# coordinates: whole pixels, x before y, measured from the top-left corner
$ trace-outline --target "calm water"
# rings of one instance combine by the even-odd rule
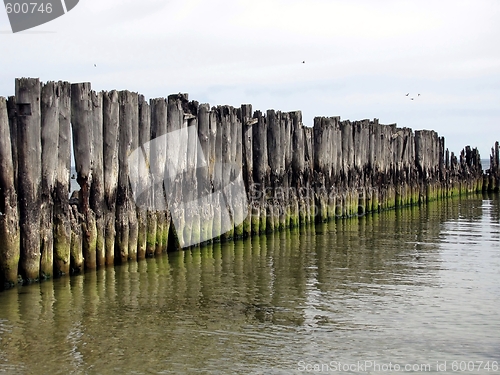
[[[452,366],[468,366],[473,374],[499,374],[500,354],[500,207],[498,196],[482,199],[476,197],[431,204],[424,209],[413,208],[388,212],[356,220],[345,220],[289,233],[280,233],[246,241],[175,253],[159,258],[87,274],[7,291],[0,294],[0,372],[16,374],[272,374],[317,373],[386,373],[389,365],[412,369],[435,373],[439,363],[443,373],[456,374]]]

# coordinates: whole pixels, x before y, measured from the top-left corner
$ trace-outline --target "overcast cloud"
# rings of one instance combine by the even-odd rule
[[[38,77],[42,80],[90,81],[94,90],[128,89],[152,98],[179,92],[188,92],[191,99],[216,105],[251,103],[255,109],[302,110],[305,125],[312,126],[314,116],[340,116],[345,119],[379,118],[381,122],[415,129],[433,129],[446,137],[446,146],[457,153],[466,144],[479,147],[483,159],[487,158],[494,141],[500,138],[500,1],[341,1],[311,0],[305,1],[255,0],[251,1],[147,0],[80,0],[79,5],[66,15],[29,31],[12,34],[5,11],[0,10],[0,96],[13,95],[15,77]]]

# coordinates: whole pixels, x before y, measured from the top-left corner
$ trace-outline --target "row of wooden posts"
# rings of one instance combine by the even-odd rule
[[[144,96],[128,91],[93,92],[89,83],[48,82],[42,85],[38,79],[22,78],[15,81],[15,96],[0,99],[0,276],[4,285],[37,280],[143,258],[179,248],[179,234],[191,244],[244,237],[338,217],[348,217],[474,191],[498,189],[498,142],[493,150],[491,173],[483,175],[478,151],[467,146],[458,157],[445,148],[444,139],[433,131],[416,131],[391,125],[380,125],[377,120],[341,121],[339,117],[316,117],[312,128],[303,126],[300,112],[252,111],[252,105],[214,107],[189,100],[186,93],[146,101]],[[222,232],[223,216],[209,207],[196,213],[174,204],[215,193],[224,190],[233,222],[230,230]],[[175,148],[182,160],[178,162],[185,172],[171,176],[165,171],[170,150],[145,146],[165,135],[192,126],[197,130]],[[225,187],[235,183],[239,172],[242,178],[247,200],[228,196]],[[69,199],[72,148],[80,191],[75,199]],[[138,174],[129,157],[138,149],[148,175]],[[175,206],[182,223],[174,227],[170,205]],[[246,216],[237,221],[235,210],[237,206]],[[226,171],[219,170],[218,165],[234,165]],[[165,186],[184,186],[169,192]],[[163,183],[170,178],[174,184]]]

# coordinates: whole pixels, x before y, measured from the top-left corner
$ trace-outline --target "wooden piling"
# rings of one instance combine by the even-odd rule
[[[80,186],[79,201],[79,211],[82,215],[82,247],[85,269],[96,269],[96,263],[97,229],[95,216],[90,207],[90,188],[92,181],[93,136],[93,104],[91,94],[91,87],[90,83],[71,84],[71,120],[73,136],[73,145],[77,176],[77,181]]]
[[[69,82],[59,82],[59,107],[58,120],[59,126],[57,160],[57,169],[55,179],[53,221],[54,251],[54,276],[58,276],[69,274],[70,267],[71,231],[70,210],[68,195],[70,187],[71,149],[70,138],[71,140],[71,130],[70,126],[71,114],[71,86]]]
[[[42,154],[41,161],[42,165],[41,198],[41,219],[40,223],[41,255],[40,274],[41,278],[46,279],[52,277],[53,273],[53,250],[54,246],[53,233],[53,209],[54,205],[53,198],[58,161],[58,153],[53,151],[58,150],[59,132],[59,106],[60,88],[58,83],[54,82],[49,82],[42,86],[41,93],[41,138]]]
[[[314,199],[314,190],[313,180],[314,176],[313,172],[314,162],[313,131],[313,128],[309,128],[303,127],[304,134],[305,154],[305,169],[304,178],[305,182],[304,187],[305,193],[304,195],[306,203],[306,219],[308,223],[313,222],[317,214],[317,210],[315,206]]]
[[[222,220],[221,239],[225,240],[234,239],[234,228],[230,218],[225,213],[224,206],[231,207],[232,203],[232,197],[231,190],[226,188],[231,182],[231,164],[234,158],[234,154],[232,134],[232,112],[233,108],[229,106],[218,106],[218,110],[220,118],[220,125],[219,129],[221,133],[221,148],[222,164],[221,171],[222,177],[220,189],[219,191],[224,191],[224,199],[226,204],[221,206],[223,209]],[[226,231],[227,227],[231,228]]]
[[[10,130],[8,117],[7,102],[4,97],[0,97],[0,245],[0,289],[3,286],[12,286],[17,283],[18,267],[20,255],[20,235],[19,222],[18,203],[14,180],[15,176],[14,166],[12,154]]]
[[[300,111],[290,112],[291,124],[291,140],[292,144],[291,148],[293,149],[291,164],[291,179],[290,183],[293,188],[292,195],[290,198],[296,214],[293,221],[295,225],[304,225],[307,221],[306,217],[307,213],[306,197],[307,189],[305,178],[305,144],[304,131],[302,121],[302,114]]]
[[[243,155],[243,142],[242,137],[243,129],[241,119],[241,108],[232,108],[230,117],[231,121],[232,154],[230,172],[230,186],[226,186],[226,190],[231,190],[231,212],[234,228],[234,238],[240,238],[244,237],[244,221],[247,216],[247,207],[245,206],[246,192],[242,192],[241,189],[244,185],[242,173]]]
[[[172,244],[178,244],[182,247],[190,241],[191,235],[191,224],[186,225],[184,205],[186,201],[184,185],[185,173],[187,169],[187,157],[188,143],[187,139],[175,139],[172,137],[179,137],[179,130],[187,127],[187,121],[184,117],[183,103],[187,101],[187,95],[180,94],[168,95],[167,101],[168,105],[167,114],[167,129],[169,136],[167,143],[169,145],[179,141],[179,146],[175,148],[176,154],[169,152],[166,163],[167,169],[165,172],[165,191],[167,204],[172,217],[173,232],[175,236],[175,240],[169,242]],[[175,250],[169,248],[168,251]]]
[[[213,107],[209,113],[209,141],[210,147],[209,162],[209,176],[211,188],[212,194],[213,192],[211,209],[212,221],[212,239],[215,241],[220,241],[221,227],[221,215],[219,197],[220,196],[216,193],[221,191],[222,183],[222,168],[221,170],[222,157],[221,153],[222,147],[222,134],[220,130],[220,117],[217,108]]]
[[[114,264],[115,254],[115,244],[116,230],[115,226],[116,216],[116,202],[118,182],[118,173],[119,169],[118,154],[119,147],[118,143],[119,139],[119,114],[120,110],[119,101],[119,96],[117,91],[103,92],[103,163],[104,185],[104,200],[103,213],[105,225],[105,257],[106,265],[110,265]]]
[[[139,260],[145,258],[147,253],[148,227],[148,218],[152,208],[151,183],[150,175],[148,173],[145,177],[139,170],[138,173],[140,179],[138,182],[137,189],[140,195],[136,195],[136,205],[138,228],[138,234],[137,257]],[[142,94],[138,96],[139,113],[138,146],[146,159],[146,172],[149,172],[149,148],[146,146],[151,139],[151,110],[149,105]],[[140,169],[142,166],[138,166]]]
[[[292,121],[290,113],[282,113],[281,118],[281,136],[283,151],[283,158],[282,183],[283,197],[285,201],[284,207],[282,208],[280,218],[280,223],[283,228],[293,227],[298,225],[298,220],[296,223],[294,217],[298,219],[298,206],[295,207],[296,199],[295,201],[293,192],[294,188],[291,184],[292,176],[292,171],[291,167],[292,163],[292,156],[293,152],[292,147]]]
[[[201,104],[198,109],[198,136],[203,157],[207,167],[198,166],[197,174],[198,180],[198,194],[199,198],[211,196],[212,192],[210,177],[213,172],[213,161],[211,157],[210,116],[210,108],[208,104]],[[212,240],[213,220],[213,206],[203,207],[200,213],[200,240],[203,242],[209,242]],[[198,157],[198,163],[202,160]]]
[[[198,111],[199,103],[195,101],[183,102],[183,121],[188,130],[187,148],[186,155],[186,168],[183,174],[185,178],[183,185],[183,199],[186,206],[184,215],[186,223],[186,239],[190,246],[199,246],[201,237],[200,216],[203,207],[197,203],[199,198],[198,193],[198,172],[199,162],[202,155],[198,155],[200,144],[198,133]]]
[[[120,106],[119,121],[119,143],[118,160],[119,164],[116,209],[116,251],[115,255],[120,263],[124,263],[128,260],[137,260],[137,224],[135,204],[132,197],[132,193],[130,189],[129,174],[129,163],[128,159],[132,151],[134,151],[133,146],[138,144],[138,139],[134,141],[133,136],[137,134],[138,122],[138,95],[127,90],[119,92],[119,102]]]
[[[267,120],[267,147],[269,167],[269,183],[271,190],[271,192],[267,200],[268,206],[268,219],[267,223],[270,231],[283,229],[280,226],[280,211],[284,202],[280,199],[282,186],[282,177],[284,166],[284,155],[282,147],[281,132],[281,113],[273,110],[268,110],[266,118]]]
[[[16,193],[18,190],[18,159],[17,142],[18,144],[17,135],[17,126],[17,105],[15,96],[10,96],[7,101],[8,118],[10,130],[11,150],[13,166],[14,174],[14,186]]]
[[[267,123],[265,118],[260,111],[255,111],[254,117],[257,121],[253,126],[253,170],[254,174],[253,178],[255,183],[255,191],[259,197],[259,201],[257,205],[257,210],[253,212],[252,228],[255,228],[255,233],[265,233],[267,230],[267,218],[268,214],[267,205],[266,189],[269,185],[269,174],[270,170],[268,161],[267,128]]]
[[[167,101],[163,98],[150,100],[151,114],[151,136],[152,144],[150,150],[150,166],[153,189],[152,191],[155,214],[150,216],[148,223],[148,238],[147,253],[159,255],[166,249],[166,240],[165,235],[168,235],[169,223],[169,215],[165,213],[167,208],[164,187],[164,182],[167,151],[166,145],[167,123]]]
[[[41,177],[41,129],[40,106],[41,87],[38,79],[22,78],[16,80],[17,125],[18,167],[19,182],[18,191],[21,237],[20,274],[25,282],[37,281],[40,276],[40,217],[41,213],[40,206],[41,193],[40,189]]]
[[[314,179],[314,189],[315,207],[319,210],[315,219],[318,222],[323,222],[328,220],[328,202],[327,179],[330,173],[332,167],[331,162],[332,153],[331,151],[333,147],[341,147],[341,144],[336,144],[332,142],[332,127],[335,126],[334,119],[330,118],[316,117],[314,120],[313,132],[314,150],[314,170],[315,174]]]
[[[132,93],[130,107],[130,113],[128,113],[128,117],[131,124],[130,126],[131,130],[131,143],[127,158],[128,166],[129,194],[129,208],[128,212],[129,218],[129,256],[129,260],[137,260],[138,254],[138,228],[137,208],[141,203],[140,201],[136,202],[133,196],[133,192],[130,188],[131,180],[130,181],[131,176],[138,176],[138,169],[139,165],[130,161],[130,155],[139,148],[139,118],[138,95],[137,93]]]
[[[248,203],[247,210],[248,213],[243,223],[243,236],[248,237],[252,235],[253,197],[251,193],[254,184],[253,177],[253,153],[252,149],[253,137],[253,126],[255,122],[252,118],[252,106],[248,104],[241,105],[241,107],[242,145],[242,170],[244,182],[247,194]]]
[[[89,201],[90,207],[95,216],[96,226],[96,267],[103,267],[106,263],[105,238],[104,196],[104,176],[103,153],[103,93],[98,93],[91,91],[92,109],[92,129],[93,133],[92,142],[92,180],[90,188],[90,194]]]

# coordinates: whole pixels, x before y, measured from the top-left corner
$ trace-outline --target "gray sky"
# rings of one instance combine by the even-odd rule
[[[79,4],[65,16],[28,31],[12,34],[5,11],[0,10],[0,96],[13,95],[15,77],[38,77],[42,80],[90,81],[94,90],[129,89],[151,98],[187,91],[192,99],[213,105],[251,103],[255,109],[302,110],[304,125],[312,126],[314,116],[337,116],[352,120],[379,118],[381,123],[396,123],[401,127],[435,130],[446,137],[446,146],[457,153],[467,144],[480,148],[482,158],[487,158],[494,141],[500,139],[500,1],[352,0],[348,1],[316,0],[301,1],[287,0],[218,1],[184,0],[80,0]]]

